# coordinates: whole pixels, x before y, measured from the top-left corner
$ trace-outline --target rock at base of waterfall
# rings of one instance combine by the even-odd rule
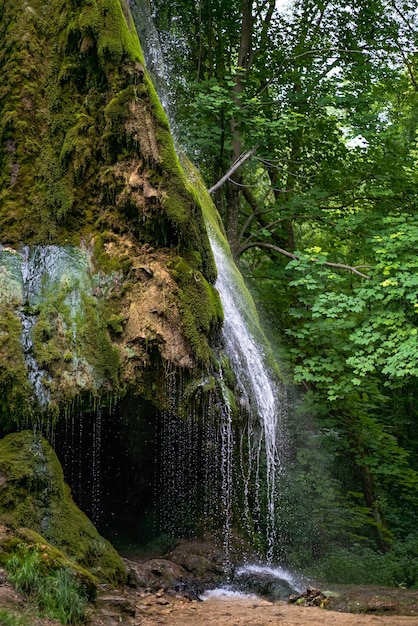
[[[255,594],[273,600],[281,600],[286,599],[295,594],[295,590],[291,585],[288,580],[282,579],[272,574],[267,573],[260,573],[248,572],[235,577],[234,582],[239,588],[242,591]]]
[[[211,541],[203,541],[196,540],[192,541],[186,541],[182,542],[178,545],[169,553],[168,558],[179,565],[186,570],[190,576],[204,579],[222,575],[224,574],[225,558],[225,552]]]
[[[301,594],[292,594],[288,599],[289,603],[305,606],[316,606],[322,608],[326,608],[329,604],[332,596],[325,594],[318,589],[312,586],[308,586],[306,591]]]
[[[172,587],[180,580],[187,578],[187,572],[179,565],[167,559],[157,558],[142,563],[126,559],[124,561],[128,571],[128,581],[131,587],[146,587],[154,590],[159,589],[164,589]]]

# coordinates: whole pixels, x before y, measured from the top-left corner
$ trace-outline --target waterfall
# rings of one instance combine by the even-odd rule
[[[102,429],[102,412],[100,406],[96,412],[96,417],[93,424],[93,448],[92,452],[93,456],[92,469],[93,467],[92,484],[92,494],[91,498],[92,504],[92,512],[91,517],[94,524],[97,525],[100,520],[101,514],[101,451]]]
[[[231,569],[230,556],[232,536],[232,502],[234,490],[233,475],[233,456],[234,444],[232,422],[232,413],[231,408],[227,399],[227,394],[224,393],[225,402],[222,409],[220,428],[221,440],[221,473],[222,479],[221,483],[223,512],[224,517],[223,540],[223,545],[226,557],[225,566],[225,571],[229,573]]]
[[[210,240],[218,271],[216,286],[219,292],[224,310],[224,321],[223,334],[226,350],[235,372],[242,403],[249,417],[248,431],[250,458],[254,460],[257,474],[260,468],[261,456],[265,456],[267,492],[267,516],[266,520],[267,560],[272,560],[276,536],[276,508],[275,504],[277,480],[281,467],[278,443],[283,434],[286,403],[279,404],[277,384],[270,373],[266,361],[266,355],[263,351],[263,337],[256,337],[257,327],[254,323],[252,307],[248,303],[248,294],[243,293],[242,281],[237,280],[237,270],[231,258],[216,237],[214,232],[209,228]],[[260,483],[260,477],[256,476],[256,482]]]
[[[175,118],[171,113],[173,105],[173,91],[171,87],[170,69],[167,63],[163,45],[153,19],[150,0],[130,0],[130,7],[135,23],[138,35],[145,58],[147,69],[151,76],[159,98],[170,124],[171,132],[175,139],[177,136]],[[168,48],[179,44],[178,40],[175,42],[171,41],[166,43]]]
[[[165,390],[167,406],[156,426],[156,438],[157,444],[155,498],[157,530],[161,530],[172,540],[193,535],[197,523],[204,532],[212,532],[214,528],[213,520],[222,524],[225,553],[228,557],[230,544],[232,512],[232,416],[228,405],[219,405],[219,398],[213,379],[203,379],[197,384],[193,384],[191,389],[186,389],[181,376],[177,378],[173,370],[166,375]],[[186,414],[179,414],[179,407],[188,406]],[[222,490],[221,506],[219,502],[219,484]]]
[[[276,501],[278,493],[278,481],[282,467],[280,453],[283,447],[286,411],[285,392],[269,364],[272,359],[267,341],[260,329],[254,304],[230,255],[225,239],[206,217],[208,233],[218,272],[216,286],[220,295],[225,315],[223,333],[225,349],[235,374],[241,405],[240,409],[247,419],[240,441],[235,441],[232,425],[233,416],[225,393],[218,439],[221,447],[220,463],[224,529],[224,543],[226,551],[230,548],[234,483],[238,476],[244,493],[243,523],[266,535],[266,556],[268,561],[272,560],[277,537],[276,520]],[[159,34],[154,24],[149,0],[131,0],[131,6],[147,65],[170,123],[174,127],[170,93],[170,73],[166,64]],[[218,375],[218,385],[223,386],[222,371]],[[236,457],[240,458],[239,467],[233,467]],[[264,497],[263,483],[267,484],[267,492]],[[233,455],[238,447],[240,452]]]

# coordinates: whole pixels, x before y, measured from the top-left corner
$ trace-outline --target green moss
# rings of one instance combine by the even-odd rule
[[[219,295],[215,288],[206,280],[201,272],[197,270],[183,258],[179,258],[171,272],[180,287],[179,297],[182,319],[183,332],[191,346],[192,352],[196,359],[202,363],[209,364],[213,357],[212,351],[209,342],[220,329],[223,319],[223,311]]]
[[[30,388],[27,378],[21,340],[21,327],[20,320],[10,306],[0,306],[0,359],[1,363],[0,372],[0,424],[6,427],[14,420],[18,421],[18,416],[31,416]]]
[[[110,256],[106,251],[105,244],[117,240],[111,232],[105,231],[94,236],[94,263],[98,270],[109,274],[120,271],[126,273],[130,268],[132,264],[132,259],[124,253],[114,256]]]
[[[24,3],[4,3],[0,31],[0,229],[8,243],[77,245],[94,240],[94,268],[87,265],[82,270],[91,281],[80,279],[79,288],[57,284],[44,294],[35,312],[36,322],[33,333],[34,355],[39,366],[45,370],[54,413],[81,393],[91,392],[96,397],[105,390],[120,391],[128,376],[121,372],[119,351],[123,352],[124,332],[122,309],[127,310],[129,282],[112,292],[112,276],[125,277],[132,267],[135,254],[145,245],[152,249],[169,248],[188,264],[179,289],[171,294],[173,305],[183,313],[182,329],[190,347],[190,362],[210,363],[211,357],[210,340],[220,327],[222,316],[218,297],[212,286],[217,276],[202,216],[202,199],[185,175],[175,152],[166,117],[144,65],[141,49],[126,0],[32,1],[30,7]],[[30,415],[25,406],[36,406],[27,383],[16,316],[15,327],[4,342],[4,362],[14,355],[6,372],[0,372],[4,400],[3,421],[6,410],[17,416]],[[117,248],[117,237],[129,239],[130,245],[119,254],[108,254],[108,241]],[[2,323],[11,324],[12,309]],[[148,358],[140,367],[150,367]]]
[[[132,59],[138,58],[142,60],[142,53],[138,42],[134,25],[126,2],[121,3],[117,0],[96,0],[96,2],[86,1],[77,18],[72,21],[69,33],[80,32],[83,50],[92,45],[91,39],[96,42],[99,57],[103,63],[110,61],[115,64],[119,64],[127,54]]]
[[[187,401],[191,401],[193,403],[200,402],[201,404],[204,400],[205,396],[207,396],[216,389],[216,379],[212,376],[208,376],[204,378],[194,379],[187,384],[184,390],[184,397]]]
[[[51,312],[43,308],[39,316],[33,331],[33,336],[34,354],[38,365],[42,368],[47,367],[51,367],[53,363],[59,361],[62,355],[62,343],[57,332],[56,321],[56,315],[52,315]]]
[[[156,207],[152,218],[156,223],[155,228],[142,223],[141,229],[157,238],[155,243],[145,237],[147,243],[165,245],[162,231],[177,229],[179,236],[179,249],[199,249],[204,276],[213,283],[215,273],[198,203],[183,174],[175,153],[166,118],[151,82],[144,72],[143,57],[127,3],[116,0],[86,0],[73,7],[62,0],[54,0],[46,7],[39,1],[35,10],[27,11],[24,5],[6,5],[3,28],[0,34],[0,61],[4,61],[0,82],[0,172],[2,195],[0,202],[0,226],[9,233],[11,242],[24,238],[26,242],[63,241],[75,227],[82,232],[90,209],[89,222],[93,225],[96,217],[112,210],[111,206],[98,206],[97,199],[104,193],[100,188],[99,171],[107,165],[112,168],[136,153],[142,159],[144,146],[136,135],[138,126],[143,126],[144,137],[150,137],[163,157],[150,164],[159,182],[163,212]],[[140,101],[141,105],[132,124],[132,104]],[[120,195],[120,189],[115,189],[113,194]]]
[[[114,333],[118,334],[122,334],[123,330],[123,326],[124,316],[121,314],[111,314],[108,319],[107,321],[107,325]]]
[[[89,163],[93,157],[93,143],[97,138],[94,119],[84,111],[76,115],[76,120],[74,125],[69,128],[64,138],[60,154],[60,162],[64,165],[71,162],[75,173],[76,179],[80,179],[87,170]]]
[[[118,349],[112,343],[107,330],[108,320],[98,306],[95,299],[84,295],[83,300],[85,311],[85,318],[84,323],[81,329],[81,339],[83,343],[83,354],[88,361],[94,366],[96,374],[102,380],[108,379],[116,389],[118,385],[120,362]]]
[[[124,582],[126,574],[124,567],[117,554],[107,541],[102,538],[88,519],[78,508],[72,500],[69,488],[64,482],[62,469],[53,450],[45,440],[27,430],[19,433],[9,435],[0,441],[0,474],[2,478],[0,490],[0,520],[15,530],[26,527],[40,534],[50,543],[64,553],[65,556],[86,569],[101,581]]]

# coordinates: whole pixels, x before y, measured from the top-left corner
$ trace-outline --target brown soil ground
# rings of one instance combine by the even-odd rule
[[[418,592],[368,587],[354,587],[341,590],[341,595],[334,602],[333,609],[323,609],[315,607],[296,606],[282,601],[271,602],[263,599],[237,598],[210,599],[200,602],[160,591],[155,593],[144,589],[129,589],[105,592],[98,597],[96,609],[90,615],[89,626],[174,626],[418,626]],[[21,600],[10,604],[10,599],[16,599],[8,594],[10,598],[0,598],[0,609],[7,607],[19,615],[26,615],[26,624],[33,626],[61,626],[54,620],[42,619],[34,616]],[[347,609],[358,613],[346,613]],[[0,625],[4,624],[0,617]]]
[[[334,610],[292,605],[282,601],[272,602],[263,599],[235,598],[218,599],[212,598],[203,602],[194,601],[162,592],[152,593],[144,590],[133,592],[128,599],[131,603],[131,616],[122,611],[119,615],[110,615],[109,606],[98,611],[93,618],[90,626],[115,626],[121,623],[133,626],[295,626],[418,626],[418,592],[405,592],[400,589],[401,599],[398,590],[384,590],[376,588],[365,587],[351,589],[348,594],[344,591],[338,600]],[[353,610],[365,610],[369,613],[344,613],[349,608]],[[396,610],[410,613],[406,615],[391,614]],[[376,614],[376,611],[386,611],[390,614]]]

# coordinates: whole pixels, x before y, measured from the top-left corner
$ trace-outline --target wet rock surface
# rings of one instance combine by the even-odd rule
[[[334,596],[339,594],[333,594],[331,591],[327,594],[322,592],[318,589],[312,586],[308,586],[307,590],[300,594],[294,594],[290,595],[288,599],[289,603],[298,605],[299,606],[316,606],[322,608],[326,608],[330,603]]]
[[[133,560],[123,559],[127,568],[129,585],[132,587],[147,587],[154,589],[173,587],[176,582],[187,578],[187,572],[180,566],[167,559],[152,559],[145,562],[138,562]]]
[[[220,576],[224,574],[225,553],[213,543],[209,541],[190,541],[188,542],[182,542],[173,550],[169,553],[168,558],[172,561],[183,567],[188,573],[194,577],[202,578],[206,579],[215,576]]]
[[[295,593],[295,589],[288,580],[279,577],[271,573],[265,572],[254,573],[249,571],[233,576],[233,585],[237,590],[255,594],[270,600],[285,600]]]

